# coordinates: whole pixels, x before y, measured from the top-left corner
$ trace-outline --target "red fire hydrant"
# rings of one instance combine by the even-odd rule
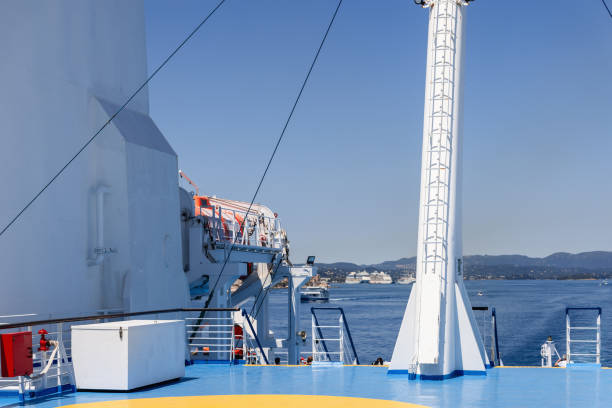
[[[45,329],[41,329],[37,332],[40,336],[39,346],[38,351],[48,351],[50,346],[49,342],[45,337],[48,333]]]

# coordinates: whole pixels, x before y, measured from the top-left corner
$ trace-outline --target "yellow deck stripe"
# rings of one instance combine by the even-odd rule
[[[195,396],[151,398],[107,401],[70,405],[66,407],[83,408],[159,408],[163,407],[174,408],[229,408],[233,407],[264,408],[283,408],[287,407],[296,408],[349,408],[428,408],[421,405],[395,401],[364,398],[308,395],[219,395],[217,396]]]

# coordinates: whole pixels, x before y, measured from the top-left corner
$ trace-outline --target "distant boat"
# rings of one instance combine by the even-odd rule
[[[607,279],[604,279],[600,284],[599,286],[603,286],[608,285],[608,283]]]
[[[416,278],[415,278],[411,276],[403,276],[399,278],[396,283],[399,284],[406,284],[404,285],[413,284],[415,281],[416,283]]]
[[[348,284],[356,284],[361,283],[359,278],[357,278],[357,276],[356,272],[351,272],[346,276],[345,281],[345,283]]]
[[[481,291],[478,291],[477,296],[482,296],[485,294]]]
[[[369,277],[370,278],[369,282],[372,284],[391,284],[393,283],[392,279],[390,275],[386,273],[381,271],[381,272],[374,271]]]
[[[348,274],[345,280],[345,283],[350,284],[366,283],[370,283],[370,275],[364,270],[365,271],[356,272],[352,272]]]
[[[323,286],[314,286],[312,287],[307,287],[302,289],[301,294],[301,302],[329,302],[329,291],[327,287]]]

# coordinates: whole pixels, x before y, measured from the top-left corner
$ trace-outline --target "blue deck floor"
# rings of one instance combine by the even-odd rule
[[[496,368],[488,370],[486,377],[471,376],[442,381],[409,381],[405,376],[399,375],[388,376],[386,368],[365,366],[357,367],[256,367],[213,365],[196,365],[187,367],[186,377],[181,380],[129,393],[107,392],[103,393],[79,392],[37,401],[35,407],[52,407],[101,401],[180,396],[244,394],[289,394],[346,396],[401,401],[433,407],[604,407],[612,407],[612,370],[605,369]],[[0,397],[0,407],[15,405],[17,398]]]

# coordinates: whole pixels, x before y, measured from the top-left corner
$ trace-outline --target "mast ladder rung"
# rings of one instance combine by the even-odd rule
[[[448,78],[444,75],[440,76],[437,76],[433,78],[430,82],[430,84],[436,84],[441,82],[449,84],[453,84],[454,82],[454,80],[450,78]]]
[[[440,225],[441,226],[445,226],[446,223],[447,225],[447,221],[439,217],[437,218],[431,218],[427,220],[427,224],[430,226],[436,226]]]

